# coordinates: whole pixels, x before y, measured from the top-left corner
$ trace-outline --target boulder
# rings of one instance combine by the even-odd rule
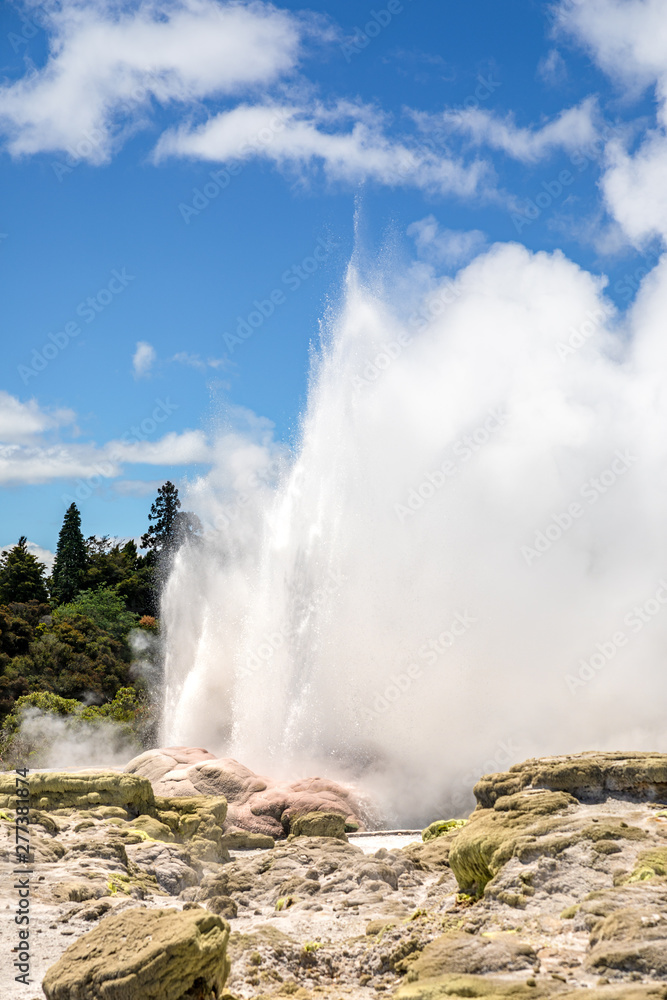
[[[47,1000],[147,1000],[184,1000],[188,998],[221,997],[229,971],[229,961],[226,953],[230,927],[221,917],[199,909],[180,911],[174,909],[150,910],[140,908],[105,917],[96,929],[85,934],[67,949],[58,962],[47,971],[42,987]]]
[[[158,799],[177,799],[199,796],[223,796],[228,803],[227,827],[253,832],[273,839],[285,837],[295,817],[318,812],[337,815],[343,818],[344,828],[351,829],[362,828],[369,811],[355,791],[333,781],[317,777],[285,782],[258,775],[232,758],[216,758],[203,748],[169,747],[145,752],[129,762],[125,769],[126,773],[148,779]]]
[[[345,819],[342,815],[333,812],[315,811],[292,817],[289,829],[290,835],[296,837],[304,836],[315,837],[331,837],[339,839],[347,839],[345,835]]]

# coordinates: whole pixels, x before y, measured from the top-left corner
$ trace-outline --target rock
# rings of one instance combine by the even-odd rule
[[[558,817],[577,801],[564,792],[542,791],[534,788],[510,796],[498,796],[492,809],[478,809],[471,815],[469,823],[457,831],[449,852],[449,864],[456,877],[462,892],[480,896],[487,884],[513,856],[521,857],[536,852],[548,853],[564,847],[566,841],[556,833],[563,825]],[[572,833],[566,843],[574,842],[578,835]]]
[[[29,779],[30,796],[33,807],[46,812],[73,808],[79,810],[113,806],[124,810],[135,816],[145,813],[152,814],[155,808],[154,794],[150,781],[143,777],[111,771],[91,770],[75,772],[31,772]],[[13,807],[15,802],[15,775],[0,772],[0,808]]]
[[[662,978],[667,974],[667,914],[657,912],[653,909],[642,909],[629,908],[618,910],[598,923],[590,937],[591,951],[587,959],[588,966],[594,970],[609,969],[640,973]]]
[[[222,846],[229,850],[271,849],[275,846],[275,842],[274,838],[267,835],[261,834],[232,827],[233,828],[226,828],[222,838]]]
[[[289,827],[289,834],[294,837],[308,836],[323,837],[332,837],[338,839],[346,840],[345,831],[345,817],[340,814],[331,812],[320,812],[316,811],[292,816]]]
[[[188,996],[220,996],[230,969],[226,951],[230,926],[218,916],[198,909],[189,911],[132,909],[105,918],[97,928],[85,934],[67,949],[59,961],[47,971],[42,988],[48,1000],[179,1000]]]
[[[174,842],[174,836],[168,826],[162,823],[154,817],[143,815],[133,820],[130,827],[133,830],[138,830],[146,835],[147,839],[158,841]]]
[[[611,795],[646,801],[664,801],[667,796],[667,754],[632,752],[587,752],[573,755],[534,759],[510,767],[508,772],[485,776],[475,785],[474,793],[480,806],[484,808],[493,808],[496,798],[517,793],[528,787],[567,792],[579,800],[589,802],[601,801]]]
[[[237,904],[233,898],[228,896],[221,895],[212,897],[207,900],[206,906],[209,911],[219,915],[228,920],[235,918],[238,914],[238,908]]]
[[[137,868],[150,875],[154,876],[159,886],[171,895],[177,895],[185,889],[198,884],[202,870],[202,865],[191,857],[190,853],[175,845],[149,842],[127,848],[128,855]]]
[[[228,804],[227,826],[253,832],[273,839],[284,838],[295,817],[314,812],[333,813],[343,817],[345,826],[350,829],[362,828],[369,815],[368,807],[354,790],[332,781],[315,777],[288,783],[258,775],[231,758],[217,758],[202,748],[177,747],[148,751],[131,760],[126,767],[126,773],[150,779],[156,796],[173,801],[177,798],[201,795],[224,796]]]
[[[422,842],[427,842],[444,835],[465,825],[468,820],[462,819],[456,819],[452,820],[447,820],[435,821],[422,831]]]
[[[499,934],[489,937],[455,932],[442,935],[429,944],[410,966],[411,973],[421,979],[435,978],[445,973],[479,974],[500,972],[505,973],[532,968],[538,963],[537,955],[531,945],[518,939],[516,934]]]
[[[428,980],[420,980],[403,985],[394,996],[396,1000],[444,1000],[448,998],[488,998],[492,1000],[549,1000],[556,997],[560,1000],[665,1000],[667,993],[664,986],[654,985],[640,985],[604,986],[570,990],[557,981],[549,980],[538,983],[533,980],[520,982],[473,975],[459,975],[454,973]]]

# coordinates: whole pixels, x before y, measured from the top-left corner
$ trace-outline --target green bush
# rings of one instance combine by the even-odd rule
[[[54,621],[59,621],[82,615],[87,617],[99,628],[110,634],[115,640],[125,641],[131,629],[137,627],[139,620],[138,616],[128,610],[122,597],[112,587],[101,587],[96,590],[80,592],[74,600],[61,606],[53,612]]]

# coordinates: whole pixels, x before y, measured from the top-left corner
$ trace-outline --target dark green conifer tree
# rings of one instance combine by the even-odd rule
[[[59,536],[51,581],[51,591],[54,601],[58,604],[66,603],[72,600],[82,587],[87,564],[87,553],[86,544],[81,529],[81,518],[76,504],[72,503],[66,512]]]
[[[151,507],[149,521],[153,522],[141,539],[141,547],[153,551],[157,555],[162,557],[172,555],[183,541],[196,537],[201,528],[201,522],[194,513],[180,511],[181,503],[176,486],[168,480],[163,486],[158,489],[158,494]]]
[[[21,536],[17,545],[2,554],[0,558],[0,604],[5,605],[13,602],[18,603],[23,603],[35,600],[44,604],[48,599],[45,577],[46,566],[27,550],[27,537]]]

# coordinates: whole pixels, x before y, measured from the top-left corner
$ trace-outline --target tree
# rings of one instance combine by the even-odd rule
[[[198,516],[192,513],[180,511],[181,504],[177,488],[168,480],[158,491],[157,497],[150,508],[149,521],[153,522],[141,539],[141,546],[150,550],[161,556],[171,556],[184,541],[196,537],[202,526]]]
[[[70,602],[82,587],[87,564],[87,553],[85,541],[81,531],[81,519],[76,504],[72,503],[66,512],[59,536],[51,581],[52,595],[57,604]]]
[[[21,536],[17,545],[8,551],[4,552],[0,558],[0,604],[8,604],[12,602],[28,602],[34,600],[40,602],[45,602],[49,599],[44,577],[46,568],[37,558],[28,551],[26,536]]]

